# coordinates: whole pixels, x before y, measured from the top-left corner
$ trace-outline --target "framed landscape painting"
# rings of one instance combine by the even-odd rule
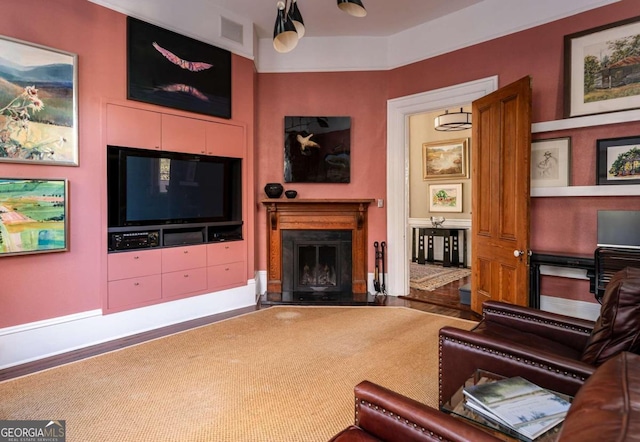
[[[451,140],[425,143],[423,145],[423,180],[457,178],[468,178],[468,160],[469,138]]]
[[[570,117],[640,108],[640,45],[640,16],[565,36],[565,117]]]
[[[0,178],[0,256],[63,251],[68,250],[68,182],[64,179],[44,179]]]
[[[462,212],[462,186],[461,182],[456,184],[435,184],[429,185],[429,212]]]
[[[622,138],[602,139],[597,141],[597,166],[596,179],[598,185],[611,185],[640,184],[640,137],[620,137]]]
[[[139,20],[132,17],[127,17],[127,42],[128,98],[167,107],[229,119],[231,118],[231,52]]]
[[[77,56],[74,54],[18,40],[0,36],[0,161],[53,165],[78,166],[77,80]]]

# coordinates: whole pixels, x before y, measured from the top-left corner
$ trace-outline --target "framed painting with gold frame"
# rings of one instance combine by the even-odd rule
[[[423,143],[422,150],[423,180],[458,178],[468,178],[469,174],[468,158],[469,138],[463,138],[451,140]]]

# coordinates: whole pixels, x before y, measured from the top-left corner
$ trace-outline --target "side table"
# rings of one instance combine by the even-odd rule
[[[434,237],[443,237],[443,267],[460,266],[467,268],[467,228],[420,228],[413,228],[413,260],[419,264],[431,263],[435,262],[434,255]],[[460,241],[459,237],[460,231],[462,234],[462,249],[460,246]],[[415,249],[417,242],[417,254]]]

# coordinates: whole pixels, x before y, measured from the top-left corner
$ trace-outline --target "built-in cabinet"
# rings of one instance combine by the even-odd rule
[[[246,240],[216,242],[215,235],[210,235],[212,242],[203,244],[122,251],[107,254],[107,292],[104,304],[104,313],[111,313],[246,285],[247,253]],[[229,122],[229,124],[138,108],[133,104],[106,103],[105,141],[107,145],[173,151],[225,157],[245,158],[245,144],[244,126]]]
[[[107,124],[106,131],[106,141],[108,145],[153,149],[238,158],[243,158],[245,154],[244,128],[240,125],[219,123],[212,121],[157,112],[116,104],[107,104],[106,109]]]

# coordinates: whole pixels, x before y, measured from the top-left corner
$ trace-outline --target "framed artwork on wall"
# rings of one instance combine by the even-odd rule
[[[542,140],[536,140],[532,142],[531,163],[531,187],[564,187],[569,186],[570,178],[570,137]]]
[[[443,141],[423,143],[423,180],[457,178],[468,178],[469,171],[468,160],[469,138],[458,139]]]
[[[77,55],[47,47],[18,40],[0,36],[0,161],[53,165],[78,166]]]
[[[231,52],[136,19],[128,16],[127,21],[127,64],[128,80],[127,97],[130,99],[187,111],[231,119]]]
[[[458,183],[456,184],[433,184],[429,185],[429,212],[462,212],[462,183]]]
[[[609,185],[640,184],[640,137],[623,137],[617,138],[597,140],[597,162],[596,185]]]
[[[64,179],[4,178],[0,178],[0,256],[28,254],[33,253],[56,252],[68,250],[68,181]]]
[[[328,117],[322,116],[286,116],[284,132],[284,182],[289,183],[304,182],[327,183],[350,183],[351,150],[350,148],[351,117],[339,116]]]
[[[565,117],[570,117],[640,108],[640,59],[637,55],[640,50],[640,16],[568,35],[564,37],[565,57]]]

